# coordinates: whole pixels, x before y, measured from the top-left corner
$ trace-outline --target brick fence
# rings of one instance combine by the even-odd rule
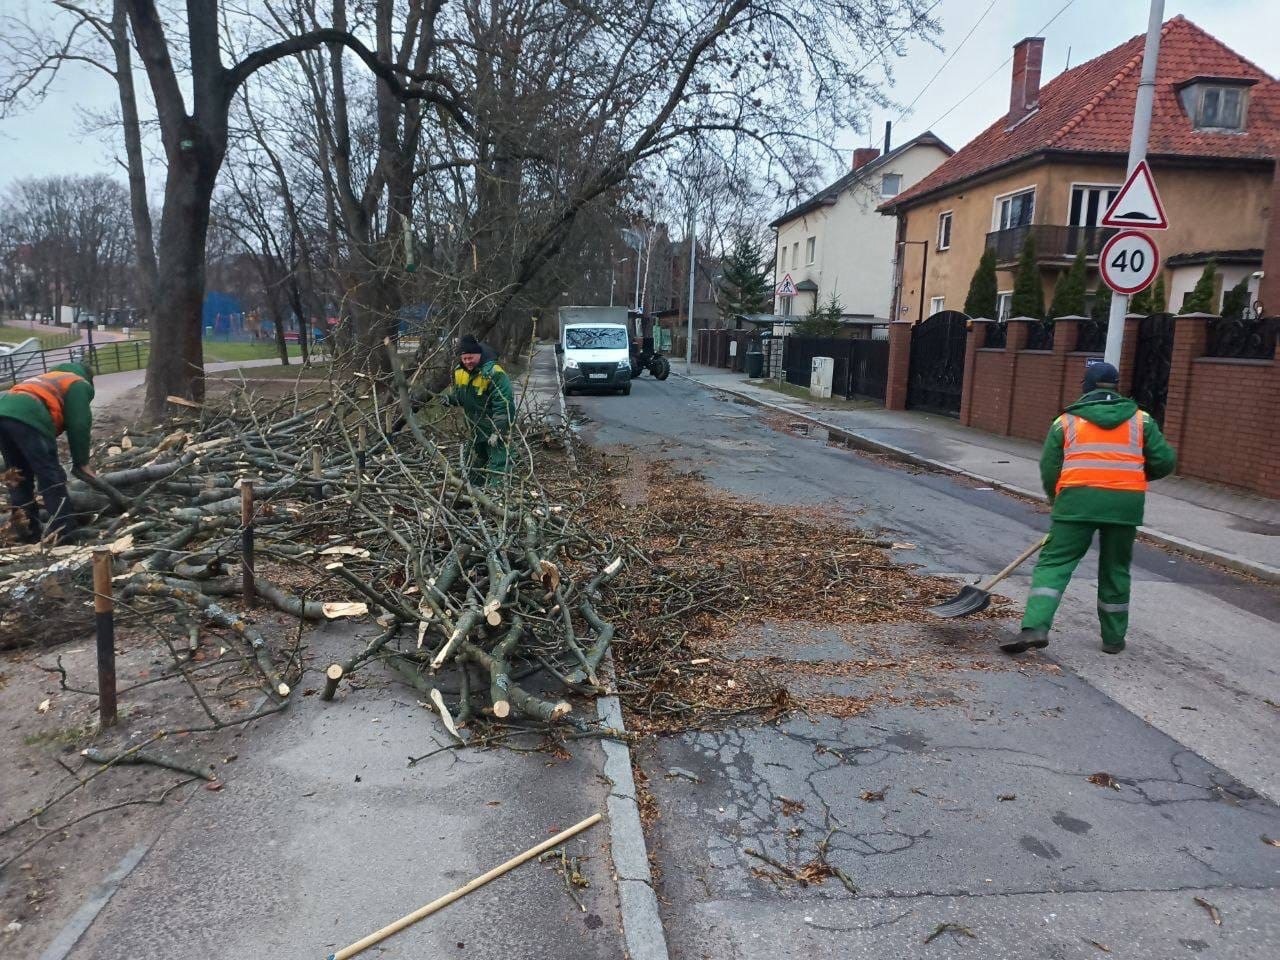
[[[1179,454],[1178,474],[1241,487],[1268,497],[1280,498],[1280,432],[1275,428],[1280,407],[1280,355],[1257,360],[1205,356],[1210,316],[1194,315],[1176,317],[1163,430]],[[1079,328],[1076,319],[1062,318],[1055,323],[1052,350],[1027,350],[1030,321],[1010,320],[1004,347],[985,347],[991,320],[973,320],[967,337],[960,414],[960,423],[996,434],[1041,441],[1055,417],[1079,396],[1086,358],[1102,351],[1077,351]],[[910,325],[892,324],[888,407],[901,410],[905,405],[910,347]],[[1130,315],[1126,322],[1121,364],[1122,393],[1130,390],[1141,317]]]

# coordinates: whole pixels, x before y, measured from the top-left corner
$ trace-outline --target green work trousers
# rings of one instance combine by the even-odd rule
[[[468,477],[474,486],[500,486],[505,483],[509,465],[507,443],[501,439],[496,443],[492,443],[492,435],[476,433],[472,437],[469,453]]]
[[[1024,629],[1049,629],[1066,587],[1079,562],[1090,547],[1096,529],[1099,534],[1098,613],[1103,643],[1111,647],[1122,647],[1128,626],[1130,590],[1130,569],[1136,526],[1053,521],[1048,540],[1041,552],[1033,574],[1031,589],[1022,623]]]

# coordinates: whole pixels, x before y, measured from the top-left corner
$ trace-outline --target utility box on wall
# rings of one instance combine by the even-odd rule
[[[834,364],[833,358],[817,356],[812,359],[810,389],[811,396],[818,399],[829,399],[832,394],[832,388]]]

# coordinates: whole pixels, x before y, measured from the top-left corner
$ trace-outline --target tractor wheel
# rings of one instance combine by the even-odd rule
[[[656,380],[664,381],[669,377],[671,368],[668,359],[660,356],[654,358],[650,366],[651,371]]]

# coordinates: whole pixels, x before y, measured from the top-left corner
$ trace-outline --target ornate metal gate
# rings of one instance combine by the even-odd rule
[[[958,311],[941,311],[913,327],[908,382],[907,403],[909,407],[929,410],[957,417],[960,411],[966,337],[968,316]]]
[[[1159,423],[1163,425],[1172,357],[1175,318],[1172,314],[1154,314],[1141,319],[1135,353],[1131,392],[1133,399]]]

